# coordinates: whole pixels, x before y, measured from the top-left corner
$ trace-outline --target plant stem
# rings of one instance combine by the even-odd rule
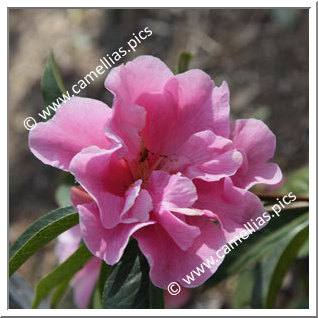
[[[281,199],[287,195],[275,194],[270,194],[260,193],[254,192],[254,194],[258,196],[260,199],[265,201],[268,200],[272,200]],[[296,201],[309,201],[309,196],[301,195],[297,195],[296,197]]]

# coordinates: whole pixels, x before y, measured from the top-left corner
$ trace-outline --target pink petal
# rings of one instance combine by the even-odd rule
[[[186,288],[182,288],[180,292],[179,293],[175,295],[171,295],[168,291],[165,291],[165,308],[173,309],[174,308],[179,308],[183,306],[190,300],[191,296],[190,290]]]
[[[171,160],[167,159],[167,169],[171,171],[182,171],[189,179],[200,178],[206,181],[216,181],[224,177],[233,175],[241,165],[242,161],[242,156],[238,151],[234,150],[231,141],[222,137],[216,135],[211,131],[204,131],[192,135],[182,147],[177,151],[175,160]]]
[[[145,109],[137,105],[137,100],[144,94],[152,94],[161,93],[167,80],[173,76],[172,72],[167,67],[164,63],[157,58],[150,56],[140,56],[124,65],[114,68],[107,77],[105,83],[106,88],[113,92],[115,96],[113,108],[114,112],[109,128],[110,133],[117,135],[124,146],[125,158],[129,160],[136,158],[140,151],[141,141],[140,132],[144,127],[146,123],[146,113]]]
[[[213,120],[212,118],[212,129],[215,134],[223,137],[228,138],[230,133],[230,121],[229,119],[230,107],[229,103],[230,95],[229,89],[227,83],[224,81],[220,87],[214,87],[212,94]]]
[[[146,93],[150,93],[154,94],[162,92],[165,84],[173,75],[169,68],[158,58],[150,56],[140,56],[125,65],[122,65],[113,69],[107,77],[105,83],[106,88],[113,92],[116,97],[128,104],[134,104],[140,95]]]
[[[98,206],[94,203],[83,204],[78,206],[78,210],[80,217],[80,224],[82,236],[85,243],[92,254],[101,259],[105,260],[106,263],[110,265],[117,263],[123,254],[124,250],[128,243],[130,236],[136,231],[141,228],[154,223],[153,221],[141,223],[126,224],[122,223],[111,229],[104,228],[100,219]]]
[[[38,123],[36,127],[29,132],[29,145],[31,150],[36,157],[45,163],[64,170],[68,170],[72,158],[84,148],[93,145],[106,149],[110,146],[110,141],[105,135],[105,127],[111,115],[111,109],[105,104],[99,101],[87,98],[75,97],[60,105],[53,118],[46,122]]]
[[[138,180],[126,191],[125,195],[126,199],[125,204],[123,210],[121,214],[121,220],[123,223],[127,223],[144,222],[149,220],[149,213],[153,207],[151,197],[146,189],[141,189],[141,185],[142,181]]]
[[[176,208],[186,208],[192,206],[197,199],[196,189],[194,185],[191,180],[181,175],[181,172],[174,175],[169,175],[166,171],[157,171],[153,171],[149,179],[149,183],[147,189],[150,193],[152,197],[154,208],[156,211],[160,212],[164,210],[172,210]]]
[[[139,154],[141,146],[141,140],[140,131],[144,128],[146,120],[146,111],[141,107],[137,105],[131,104],[126,104],[124,101],[115,99],[113,106],[113,115],[106,130],[106,136],[119,142],[123,145],[122,154],[121,154],[126,160],[130,161],[136,158]]]
[[[75,275],[70,284],[73,288],[75,302],[78,307],[83,309],[88,308],[96,282],[97,281],[100,269],[101,261],[100,259],[94,257]]]
[[[263,216],[264,210],[262,203],[257,196],[252,193],[234,186],[230,178],[225,178],[217,182],[205,182],[197,179],[195,182],[199,197],[198,201],[194,204],[196,208],[209,210],[216,214],[221,222],[226,237],[228,241],[233,239],[235,237],[240,236],[241,231],[246,229],[244,225],[252,219],[255,221],[258,217],[262,217],[266,221]],[[261,228],[267,224],[267,221],[265,224],[259,228]]]
[[[276,140],[275,136],[263,122],[255,119],[250,119],[246,120],[238,120],[231,124],[231,137],[234,147],[238,149],[243,155],[243,162],[242,166],[232,178],[234,185],[247,189],[257,183],[275,184],[281,182],[282,174],[277,164],[269,163],[266,162],[274,156],[276,144]]]
[[[146,92],[138,97],[136,103],[144,107],[147,112],[146,124],[141,134],[146,142],[146,147],[157,156],[171,154],[175,153],[178,149],[192,134],[202,130],[211,129],[212,118],[213,114],[211,96],[214,84],[208,75],[201,71],[197,70],[193,70],[170,78],[166,84],[164,90],[160,93]]]
[[[158,221],[168,233],[175,243],[181,250],[186,251],[192,246],[194,241],[200,234],[200,230],[198,227],[189,225],[177,215],[175,215],[169,211],[162,211],[158,217]]]
[[[200,131],[210,130],[211,126],[211,121],[213,117],[213,113],[211,101],[211,97],[214,84],[210,77],[202,71],[198,70],[191,70],[189,71],[178,75],[169,80],[165,87],[165,94],[170,94],[178,108],[178,112],[176,118],[171,118],[171,122],[175,122],[175,130],[169,144],[166,147],[166,152],[173,153],[179,147],[193,134]]]
[[[251,168],[251,172],[249,173],[248,174],[247,179],[250,183],[249,182],[249,187],[253,184],[258,183],[262,183],[271,185],[275,185],[280,184],[283,178],[283,176],[281,170],[277,164],[273,163],[261,163],[252,167]],[[248,176],[252,175],[251,174],[254,176],[249,179]],[[240,184],[239,180],[238,183]]]
[[[194,240],[200,233],[200,229],[194,226],[190,226],[183,220],[181,215],[175,215],[171,212],[175,209],[182,208],[186,208],[193,205],[193,204],[197,199],[196,190],[194,184],[188,179],[179,173],[171,176],[167,173],[163,171],[153,171],[149,179],[149,183],[147,189],[152,197],[155,215],[155,219],[160,223],[173,239],[176,244],[183,250],[187,250],[192,245]]]
[[[70,170],[74,175],[76,179],[81,185],[92,197],[98,205],[101,212],[101,219],[105,228],[111,228],[117,225],[120,221],[120,215],[125,203],[124,196],[126,189],[132,182],[132,178],[128,167],[125,161],[117,158],[116,151],[120,148],[119,144],[111,149],[107,150],[100,149],[94,146],[85,149],[74,157],[70,165]]]
[[[81,234],[79,225],[76,225],[58,236],[58,240],[57,244],[55,248],[55,251],[59,259],[59,263],[63,262],[71,255],[76,251],[80,243],[81,239]]]
[[[227,85],[224,82],[220,88],[214,87],[214,83],[207,74],[199,70],[192,70],[176,76],[168,81],[162,94],[149,94],[145,93],[138,98],[136,103],[144,107],[147,111],[146,125],[141,135],[146,139],[147,148],[151,151],[158,154],[164,154],[170,156],[176,153],[180,146],[186,142],[192,134],[202,131],[208,130],[216,132],[222,136],[228,137],[229,133],[229,94]]]
[[[160,94],[148,94],[144,93],[137,101],[138,104],[144,107],[147,112],[146,123],[141,135],[145,140],[147,149],[152,152],[158,155],[163,153],[166,151],[166,147],[171,141],[171,136],[173,136],[177,128],[178,124],[177,118],[178,116],[178,107],[170,93]]]
[[[137,240],[140,248],[142,252],[146,257],[150,265],[150,276],[153,283],[159,288],[166,289],[171,282],[177,282],[181,285],[187,287],[195,287],[200,285],[206,281],[217,269],[223,259],[217,258],[215,254],[217,250],[223,246],[226,242],[223,232],[218,226],[205,217],[193,217],[187,217],[187,223],[192,226],[200,227],[201,233],[195,240],[191,248],[186,251],[181,250],[167,232],[158,224],[143,228],[133,235]],[[187,275],[191,276],[191,272],[203,266],[204,272],[198,276],[194,275],[194,281],[188,279]],[[201,262],[205,262],[210,268],[204,267]],[[213,256],[214,264],[211,261],[211,256]],[[208,259],[212,263],[207,263]]]

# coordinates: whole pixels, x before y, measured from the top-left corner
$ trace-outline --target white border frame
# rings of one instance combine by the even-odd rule
[[[316,1],[291,1],[271,0],[259,2],[242,0],[240,2],[227,0],[217,2],[198,0],[194,2],[186,1],[170,1],[164,0],[156,3],[143,0],[136,0],[132,3],[127,0],[117,1],[112,0],[104,1],[91,0],[88,4],[95,8],[99,7],[103,8],[107,4],[107,8],[149,8],[180,7],[185,6],[199,8],[228,8],[254,8],[289,7],[310,8],[309,13],[309,99],[310,103],[309,108],[309,134],[310,200],[310,247],[309,270],[310,283],[309,290],[309,309],[275,309],[271,310],[265,309],[148,309],[72,309],[7,309],[8,301],[7,288],[0,288],[0,312],[1,316],[81,316],[158,316],[162,315],[185,316],[208,316],[212,314],[218,316],[316,316]],[[1,222],[1,273],[2,281],[7,282],[8,265],[7,260],[8,236],[8,215],[6,215],[6,222]],[[1,33],[2,43],[6,40],[8,41],[7,35],[8,17],[7,12],[8,8],[25,7],[26,1],[5,1],[5,7],[1,6]],[[0,109],[0,113],[3,120],[0,130],[1,141],[6,144],[8,150],[7,122],[4,120],[8,115],[5,105],[8,100],[7,79],[3,71],[1,86],[4,90],[6,97],[5,101]],[[5,183],[8,179],[8,160],[6,166],[3,154],[1,158],[2,175],[7,177],[1,181],[1,202],[7,202],[6,206],[8,211],[8,189]],[[76,1],[55,0],[53,3],[55,8],[72,7],[77,8],[86,7],[84,2],[80,4]],[[4,49],[0,50],[2,69],[8,71],[8,53]],[[27,2],[28,7],[35,7],[47,8],[42,1],[31,0]],[[241,7],[235,7],[238,3]]]

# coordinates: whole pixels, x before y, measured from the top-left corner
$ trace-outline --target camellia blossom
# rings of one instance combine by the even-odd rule
[[[256,183],[275,184],[281,181],[281,172],[277,164],[267,162],[273,157],[276,145],[275,136],[263,122],[254,119],[240,120],[229,123],[229,89],[225,82],[218,88],[207,74],[197,68],[175,76],[161,60],[150,56],[141,56],[124,65],[114,68],[106,78],[105,85],[114,95],[113,107],[92,99],[75,97],[61,105],[53,118],[44,123],[40,123],[29,133],[29,146],[34,155],[45,163],[72,173],[80,185],[72,190],[72,202],[80,217],[80,235],[93,255],[111,265],[115,264],[120,260],[131,236],[137,240],[140,249],[147,259],[150,267],[150,278],[158,288],[167,289],[169,282],[177,282],[186,287],[195,287],[207,280],[217,269],[221,262],[217,262],[188,285],[182,279],[225,244],[236,237],[244,229],[244,224],[252,218],[256,221],[264,211],[261,200],[247,189]]]

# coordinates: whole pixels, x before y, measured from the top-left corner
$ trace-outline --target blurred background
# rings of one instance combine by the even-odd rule
[[[99,65],[99,59],[125,45],[135,32],[148,27],[154,33],[138,46],[135,53],[129,53],[119,64],[142,54],[154,55],[165,61],[170,68],[174,69],[177,62],[178,53],[183,49],[195,53],[189,68],[200,68],[209,74],[219,86],[225,79],[229,85],[231,94],[231,119],[252,117],[262,119],[277,136],[277,148],[275,160],[281,167],[285,175],[308,165],[308,112],[308,10],[294,9],[85,9],[9,9],[9,15],[9,175],[9,194],[10,242],[14,241],[33,220],[57,207],[55,191],[59,183],[60,174],[58,170],[44,165],[32,155],[28,147],[28,132],[23,125],[24,119],[30,115],[38,119],[37,113],[42,109],[40,82],[49,53],[52,48],[67,90]],[[236,278],[232,278],[210,290],[194,295],[189,303],[184,302],[185,308],[234,308],[232,293]],[[43,249],[22,266],[19,272],[32,285],[57,264],[53,242]],[[106,73],[82,91],[79,95],[101,100],[111,105],[111,96],[103,86]],[[298,298],[297,290],[292,291],[291,277],[284,285],[285,291],[279,299],[279,308],[290,307],[289,301]],[[308,266],[305,260],[301,266]]]

